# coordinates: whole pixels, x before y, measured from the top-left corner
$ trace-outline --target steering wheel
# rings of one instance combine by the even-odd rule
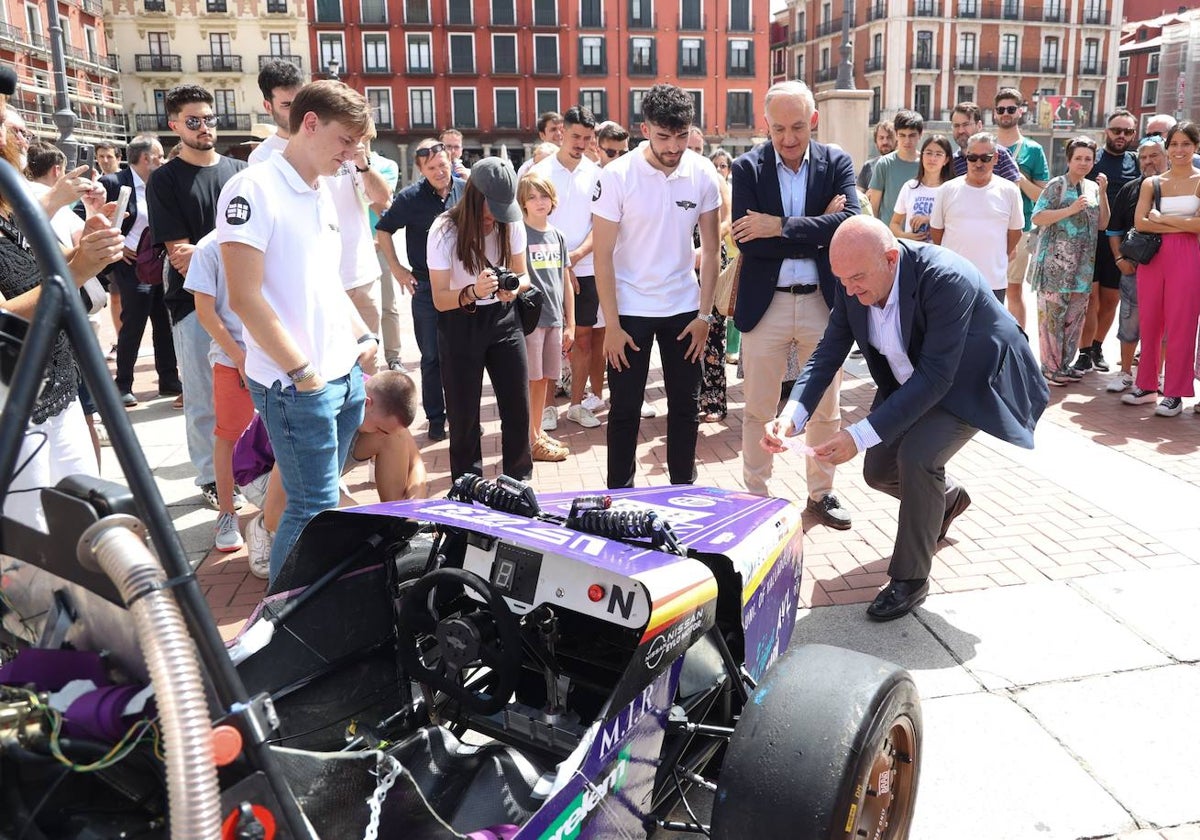
[[[485,579],[460,569],[442,568],[428,573],[409,586],[400,607],[397,625],[400,658],[410,678],[440,690],[472,711],[485,715],[493,714],[504,708],[515,689],[521,666],[521,641],[519,620],[496,590]],[[484,599],[486,606],[471,612],[456,611],[444,616],[440,614],[435,595],[438,588],[452,585],[472,590]],[[461,673],[471,666],[487,666],[494,678],[490,694],[465,688],[459,680]],[[432,668],[422,658],[418,634],[433,637],[437,644],[427,657],[436,661]]]

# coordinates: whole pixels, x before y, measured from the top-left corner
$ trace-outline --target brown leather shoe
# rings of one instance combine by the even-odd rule
[[[815,501],[810,498],[805,509],[815,515],[819,522],[831,528],[839,530],[847,530],[851,528],[851,518],[849,512],[841,506],[840,502],[834,494],[827,494],[819,501]]]

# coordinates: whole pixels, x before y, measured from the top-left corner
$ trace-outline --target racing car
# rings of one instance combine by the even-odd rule
[[[74,295],[66,290],[39,222],[18,198],[14,203],[46,271],[45,317],[22,326],[6,315],[0,324],[0,377],[13,386],[0,418],[0,500],[15,468],[5,450],[25,426],[44,330],[66,327],[121,461],[129,487],[75,478],[42,491],[49,535],[4,520],[0,529],[4,629],[9,632],[0,667],[0,837],[445,838],[640,838],[675,833],[727,838],[906,838],[912,822],[920,769],[922,729],[918,692],[905,670],[864,654],[822,645],[791,645],[803,565],[802,517],[794,503],[713,488],[678,486],[539,495],[519,480],[462,476],[447,496],[324,512],[311,521],[239,637],[223,645]],[[9,173],[0,168],[0,190],[9,195]]]

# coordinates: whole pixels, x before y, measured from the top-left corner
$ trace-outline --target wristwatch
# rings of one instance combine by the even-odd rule
[[[708,325],[712,326],[716,323],[718,316],[710,313],[706,315],[698,315],[697,317],[701,320],[705,321]]]

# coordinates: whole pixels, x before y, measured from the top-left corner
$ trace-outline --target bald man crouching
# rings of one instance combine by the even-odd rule
[[[953,522],[971,503],[968,492],[945,475],[946,462],[979,430],[1025,448],[1033,448],[1033,429],[1048,401],[1048,391],[1026,337],[974,266],[940,246],[901,242],[878,220],[857,216],[844,222],[830,241],[830,266],[842,285],[823,338],[806,365],[779,417],[767,426],[761,446],[774,453],[788,449],[783,439],[799,433],[856,341],[862,350],[878,390],[869,415],[814,449],[816,459],[841,464],[863,451],[866,483],[900,500],[896,541],[888,572],[892,580],[866,609],[869,617],[883,622],[904,616],[926,598],[933,551]]]

